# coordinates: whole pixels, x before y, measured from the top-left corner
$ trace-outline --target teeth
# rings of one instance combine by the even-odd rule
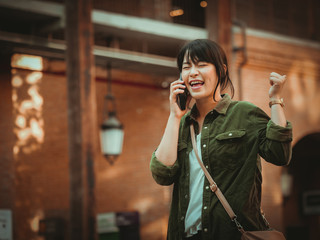
[[[194,81],[189,84],[192,86],[196,84],[203,84],[203,82],[201,81]]]

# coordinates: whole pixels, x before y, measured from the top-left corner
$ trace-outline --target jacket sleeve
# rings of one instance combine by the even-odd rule
[[[161,185],[169,185],[173,184],[177,175],[179,168],[179,164],[177,160],[173,166],[167,166],[160,162],[155,155],[155,152],[153,152],[151,159],[150,165],[150,169],[153,177],[156,182]]]
[[[274,123],[261,109],[257,108],[256,111],[256,116],[259,138],[259,155],[266,160],[266,161],[279,166],[287,165],[290,163],[292,152],[292,148],[291,144],[292,138],[292,126],[290,122],[287,122],[287,126],[285,127],[280,126]]]

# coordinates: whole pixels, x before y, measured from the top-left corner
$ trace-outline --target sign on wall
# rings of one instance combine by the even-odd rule
[[[0,240],[12,240],[12,215],[11,210],[5,209],[0,209]]]
[[[320,190],[314,190],[312,191],[307,191],[303,193],[302,200],[303,210],[304,214],[309,215],[320,215]]]

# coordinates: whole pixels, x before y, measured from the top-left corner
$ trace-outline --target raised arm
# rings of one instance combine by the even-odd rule
[[[273,72],[272,72],[269,77],[271,88],[270,86],[269,93],[270,103],[269,103],[271,110],[271,119],[274,123],[283,127],[287,126],[287,121],[284,112],[283,105],[284,107],[283,101],[281,97],[282,90],[286,80],[286,75],[281,76],[280,74]]]
[[[178,80],[171,83],[170,90],[170,98],[169,96],[170,104],[170,113],[166,127],[162,138],[160,144],[156,150],[155,155],[159,161],[168,166],[172,166],[175,162],[177,158],[177,152],[179,132],[179,127],[181,118],[185,114],[187,110],[182,111],[178,106],[176,101],[176,97],[178,93],[183,93],[185,87],[182,80]],[[190,96],[187,103],[187,106],[190,100]]]

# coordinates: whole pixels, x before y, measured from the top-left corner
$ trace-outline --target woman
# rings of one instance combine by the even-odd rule
[[[159,146],[152,156],[150,167],[153,177],[158,184],[165,185],[174,184],[173,194],[168,227],[168,239],[172,240],[185,239],[200,239],[231,240],[240,239],[240,234],[213,192],[209,189],[209,184],[203,173],[193,151],[189,130],[190,124],[194,125],[197,135],[196,139],[199,155],[206,167],[237,215],[237,219],[246,230],[265,230],[267,227],[260,212],[262,178],[260,156],[267,161],[276,165],[285,165],[289,163],[291,156],[292,129],[284,114],[281,93],[286,77],[275,73],[271,73],[269,94],[271,111],[271,120],[262,110],[250,103],[241,101],[232,101],[229,95],[223,92],[230,86],[233,93],[233,87],[229,75],[227,60],[222,48],[214,42],[204,39],[191,41],[181,49],[177,59],[178,66],[181,73],[182,80],[177,80],[172,83],[170,89],[170,113],[164,134]],[[189,92],[188,103],[192,97],[196,102],[190,111],[181,110],[177,104],[177,95],[185,91]]]

